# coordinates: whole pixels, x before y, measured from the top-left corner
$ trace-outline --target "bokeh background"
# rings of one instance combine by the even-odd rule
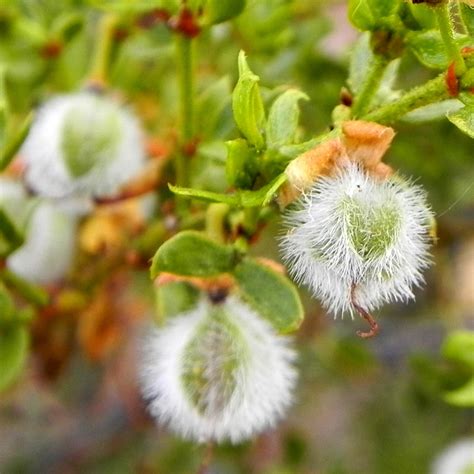
[[[274,430],[245,445],[217,447],[209,473],[318,474],[427,474],[434,460],[449,444],[473,434],[472,411],[445,403],[443,392],[462,385],[469,375],[465,368],[444,359],[441,352],[443,340],[451,330],[474,327],[474,174],[472,141],[445,120],[418,125],[398,123],[396,139],[385,160],[427,188],[438,221],[438,242],[433,251],[435,264],[427,274],[427,287],[417,292],[416,303],[386,306],[376,314],[383,332],[370,342],[354,336],[362,321],[331,320],[314,300],[304,293],[307,318],[296,337],[301,375],[295,404],[286,419]],[[173,473],[192,473],[197,471],[205,448],[181,441],[153,423],[140,396],[137,380],[139,352],[143,337],[155,316],[153,291],[146,268],[130,267],[130,241],[146,251],[155,249],[167,193],[159,194],[156,218],[145,233],[137,201],[103,207],[81,223],[77,261],[64,286],[50,289],[61,300],[54,308],[40,312],[32,324],[31,354],[22,377],[0,396],[0,472],[6,474],[25,473]],[[249,0],[245,12],[234,21],[216,26],[198,39],[198,92],[227,76],[229,95],[218,105],[219,130],[204,140],[190,166],[194,186],[225,190],[223,140],[236,136],[230,104],[230,90],[236,80],[238,51],[244,48],[269,100],[275,87],[291,84],[306,92],[311,100],[303,104],[302,135],[308,139],[331,124],[331,113],[346,82],[351,46],[359,34],[346,20],[346,2],[307,0]],[[10,98],[18,121],[49,96],[82,88],[96,39],[97,23],[111,2],[87,2],[79,0],[3,0],[0,4],[0,62],[8,65]],[[125,16],[116,34],[116,50],[110,76],[110,87],[138,113],[150,137],[149,154],[155,160],[170,155],[175,145],[178,109],[176,74],[171,33],[164,25],[142,12]],[[403,57],[397,89],[420,83],[434,75],[407,52]],[[275,238],[281,231],[277,221],[267,227],[252,253],[279,259]],[[67,19],[72,25],[59,41],[56,33]],[[202,121],[209,105],[202,99]]]

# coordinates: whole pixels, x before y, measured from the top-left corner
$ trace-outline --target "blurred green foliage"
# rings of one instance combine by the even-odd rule
[[[447,404],[442,397],[466,383],[473,368],[464,359],[470,350],[448,362],[439,357],[440,336],[435,337],[437,349],[423,343],[426,334],[418,334],[407,354],[397,354],[394,367],[385,347],[370,346],[345,335],[303,327],[300,391],[294,412],[281,431],[239,447],[219,447],[213,470],[220,473],[250,473],[399,474],[427,472],[434,457],[449,441],[473,431],[464,409]],[[331,127],[331,113],[346,83],[352,44],[356,35],[344,18],[343,2],[300,0],[249,0],[241,16],[206,31],[198,38],[198,107],[196,128],[202,141],[191,165],[192,187],[222,194],[230,184],[249,188],[251,183],[239,181],[238,158],[226,172],[224,140],[234,140],[229,148],[238,147],[238,132],[232,118],[230,93],[238,78],[236,57],[242,48],[251,59],[252,69],[258,77],[265,106],[287,87],[304,92],[310,100],[301,102],[301,124],[290,132],[304,142]],[[173,57],[172,34],[161,21],[142,28],[144,11],[166,2],[144,2],[146,8],[133,8],[132,2],[101,2],[77,0],[11,0],[0,3],[0,66],[5,74],[5,89],[14,130],[23,126],[31,110],[51,95],[77,90],[85,85],[100,16],[110,8],[119,13],[109,84],[139,111],[150,135],[165,136],[175,133],[178,114],[176,68]],[[444,119],[422,124],[396,124],[397,135],[385,161],[426,186],[435,211],[468,223],[474,207],[473,141]],[[181,474],[197,471],[203,449],[126,419],[125,410],[121,405],[122,425],[104,408],[102,414],[113,419],[72,472],[107,473],[155,472]],[[6,465],[0,464],[2,473],[49,472],[62,468],[68,447],[54,445],[59,436],[47,430],[43,419],[44,438],[33,431],[24,450],[20,445]],[[432,15],[425,5],[418,7],[403,4],[403,22],[413,27],[412,49],[403,52],[394,90],[403,89],[435,76],[418,62],[428,39],[415,31],[433,27]],[[23,326],[10,327],[0,318],[0,362],[5,363],[2,350],[15,359],[9,366],[17,368],[24,363],[28,337]],[[397,2],[364,2],[366,14],[361,21],[371,26]],[[97,368],[85,364],[77,378],[89,390],[98,389]],[[437,312],[437,294],[408,310],[411,316]],[[277,143],[283,135],[278,123],[274,123],[269,134]],[[0,287],[0,308],[10,307],[9,296]],[[259,144],[259,135],[237,123],[246,136]],[[0,235],[12,231],[8,220],[0,218]],[[90,422],[83,433],[76,433],[79,442],[87,438],[87,430],[94,431],[94,422]],[[9,382],[10,373],[0,366],[0,384]],[[446,58],[435,56],[429,65],[444,66]],[[445,343],[444,357],[453,359],[449,343]],[[224,18],[219,5],[216,1],[216,18]],[[16,346],[9,352],[5,341]],[[440,251],[445,258],[448,251],[443,246]],[[79,419],[86,417],[79,406]],[[400,347],[407,341],[397,340]]]

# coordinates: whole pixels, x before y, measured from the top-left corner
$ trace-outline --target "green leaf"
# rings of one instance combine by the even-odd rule
[[[220,140],[202,143],[198,148],[197,153],[191,161],[189,170],[190,184],[191,188],[204,189],[214,192],[224,192],[228,187],[226,177],[226,145]]]
[[[209,202],[218,202],[227,204],[233,207],[257,207],[264,206],[270,203],[278,189],[287,179],[286,175],[282,173],[275,178],[269,183],[258,190],[254,191],[243,190],[230,194],[224,194],[211,192],[207,191],[168,185],[171,191],[176,194],[183,197],[196,199]]]
[[[0,327],[0,390],[3,390],[13,383],[20,374],[25,363],[28,351],[29,337],[27,329],[21,325],[10,325],[5,327]]]
[[[442,347],[442,353],[445,358],[462,363],[474,369],[474,332],[465,330],[459,330],[450,333],[445,340]]]
[[[153,258],[150,270],[152,279],[157,277],[160,272],[166,272],[184,276],[209,277],[232,271],[237,261],[237,257],[235,249],[230,246],[221,245],[211,240],[201,233],[196,231],[184,231],[179,233],[161,245]]]
[[[173,14],[178,12],[180,5],[179,0],[136,0],[132,1],[128,0],[89,0],[89,3],[95,7],[108,12],[116,12],[124,15],[129,14],[133,14],[152,11],[154,9],[159,9],[161,8],[167,10]]]
[[[293,145],[284,146],[279,149],[279,153],[291,159],[295,158],[304,153],[316,147],[316,146],[324,141],[332,139],[338,137],[341,133],[340,129],[335,128],[329,132],[320,135],[316,137],[305,142]]]
[[[219,126],[221,117],[225,108],[231,104],[231,85],[229,76],[226,76],[213,83],[206,89],[202,93],[198,98],[196,106],[199,119],[197,125],[197,129],[201,137],[214,137],[214,133]]]
[[[457,127],[464,133],[474,139],[474,106],[466,106],[461,109],[455,112],[451,112],[447,114],[447,118]]]
[[[4,285],[0,281],[0,327],[2,322],[11,321],[15,308],[13,300],[10,294]]]
[[[443,398],[447,402],[453,405],[463,407],[474,407],[474,377],[472,377],[466,384],[459,388],[445,393]]]
[[[298,100],[309,100],[308,96],[302,92],[296,89],[289,89],[279,96],[273,103],[269,113],[266,129],[267,146],[276,148],[283,145],[293,144],[298,124],[300,111],[298,105]]]
[[[467,5],[468,4],[461,3],[460,5],[461,15],[465,25],[468,32],[471,37],[474,37],[474,8]]]
[[[349,0],[348,13],[350,21],[360,30],[369,30],[373,31],[380,28],[385,27],[395,21],[390,19],[397,11],[399,6],[399,0]]]
[[[31,113],[25,118],[18,128],[16,132],[13,136],[7,137],[5,145],[0,152],[0,171],[4,170],[10,163],[14,159],[16,154],[29,132],[33,119],[33,114]]]
[[[257,159],[257,154],[255,149],[250,147],[245,139],[241,138],[226,142],[227,151],[226,170],[226,177],[229,185],[234,187],[247,189],[252,187],[255,181],[258,172]]]
[[[433,8],[426,4],[414,4],[410,2],[407,2],[407,6],[411,14],[414,18],[418,24],[421,29],[432,29],[436,27],[436,16]]]
[[[185,282],[173,282],[159,286],[156,290],[156,308],[159,320],[161,322],[171,317],[187,312],[194,308],[199,298],[200,293],[198,289],[191,285]]]
[[[242,296],[255,310],[269,321],[275,328],[278,332],[287,333],[296,330],[300,325],[304,317],[303,307],[296,289],[289,279],[251,258],[247,258],[235,267],[234,275],[238,283]]]
[[[47,292],[42,288],[23,279],[12,272],[8,270],[3,270],[0,274],[4,282],[17,290],[20,295],[28,301],[38,306],[45,306],[49,301],[49,296]]]
[[[264,139],[262,134],[262,130],[264,126],[265,114],[263,103],[258,84],[260,78],[250,70],[247,63],[245,53],[241,51],[238,58],[239,70],[239,79],[234,89],[232,97],[232,104],[235,121],[239,129],[252,145],[259,149],[264,148]]]
[[[427,30],[429,31],[415,32],[410,32],[406,37],[408,46],[413,53],[422,64],[429,68],[438,69],[446,69],[450,62],[444,43],[438,30]],[[460,48],[469,45],[470,41],[468,37],[459,37],[456,41]]]
[[[357,95],[361,88],[362,84],[363,84],[371,62],[373,57],[373,53],[370,44],[370,32],[365,32],[355,42],[351,52],[350,59],[349,69],[348,84],[353,94]]]
[[[393,15],[397,12],[400,4],[399,0],[368,0],[372,13],[375,19],[379,19]]]
[[[244,9],[246,4],[246,0],[207,0],[205,12],[208,23],[212,25],[220,23],[231,19],[239,15]]]
[[[52,29],[55,34],[56,34],[66,42],[71,41],[81,30],[83,26],[83,16],[77,13],[66,12],[57,17],[54,22]]]
[[[406,114],[402,119],[404,122],[411,123],[421,123],[442,119],[446,118],[446,114],[458,111],[463,105],[461,101],[457,99],[450,99],[418,108]]]
[[[8,100],[6,92],[5,75],[5,71],[4,67],[0,67],[0,150],[3,150],[6,141],[7,133],[7,128],[9,111]]]
[[[348,9],[348,13],[349,19],[354,26],[361,30],[371,30],[375,27],[376,21],[368,0],[349,0]]]
[[[4,210],[0,207],[0,256],[4,257],[8,255],[22,245],[24,240],[23,237],[17,229]]]

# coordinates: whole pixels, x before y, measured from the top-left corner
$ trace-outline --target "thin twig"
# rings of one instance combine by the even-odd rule
[[[214,452],[214,444],[211,442],[209,442],[206,447],[203,453],[203,457],[201,463],[196,472],[196,474],[209,474],[209,467],[212,461]]]
[[[370,330],[366,332],[358,330],[356,333],[359,337],[364,338],[370,338],[375,336],[379,333],[379,328],[378,323],[374,320],[373,316],[358,304],[355,299],[355,293],[356,285],[354,282],[351,287],[351,302],[353,306],[362,318],[366,320],[370,326]]]

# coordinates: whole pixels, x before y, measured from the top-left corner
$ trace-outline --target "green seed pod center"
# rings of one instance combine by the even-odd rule
[[[235,391],[238,382],[237,377],[240,368],[245,364],[246,344],[238,327],[232,322],[230,317],[219,307],[215,307],[199,328],[195,336],[188,344],[184,351],[181,378],[184,388],[192,403],[201,414],[214,415],[221,413],[230,401]]]
[[[121,129],[118,111],[114,104],[110,104],[106,101],[95,97],[87,106],[82,105],[74,107],[67,113],[63,125],[61,147],[64,154],[64,160],[71,177],[78,178],[86,174],[95,166],[100,163],[102,164],[112,159],[117,147]]]
[[[400,212],[398,208],[397,203],[392,200],[385,202],[381,205],[375,202],[363,203],[352,197],[343,200],[342,205],[346,223],[346,231],[354,251],[365,261],[380,257],[386,252],[396,239],[400,225]]]

